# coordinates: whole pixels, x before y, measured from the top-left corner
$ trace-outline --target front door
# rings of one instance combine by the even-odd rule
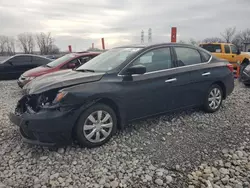
[[[239,59],[239,55],[237,55],[237,50],[236,46],[232,45],[225,44],[224,46],[225,52],[225,54],[223,55],[225,58],[227,60],[232,64],[235,66],[236,66],[236,64]]]
[[[130,78],[125,76],[122,82],[124,88],[126,92],[125,96],[130,96],[125,99],[126,105],[126,109],[129,120],[140,118],[164,112],[172,110],[176,108],[176,104],[178,99],[176,97],[178,89],[182,85],[184,80],[188,81],[188,77],[184,79],[180,77],[182,76],[174,69],[175,66],[173,62],[172,50],[168,47],[164,47],[150,50],[142,55],[129,65],[129,67],[140,64],[144,65],[148,71],[142,75],[134,75]],[[188,93],[184,93],[183,96],[184,96]]]

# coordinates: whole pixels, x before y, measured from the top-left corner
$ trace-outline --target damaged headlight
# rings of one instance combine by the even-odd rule
[[[69,92],[62,91],[58,93],[53,102],[53,103],[57,103],[61,101],[68,93]]]

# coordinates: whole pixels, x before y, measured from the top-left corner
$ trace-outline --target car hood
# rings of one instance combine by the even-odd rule
[[[24,73],[23,72],[23,76],[28,77],[40,75],[44,73],[48,73],[46,72],[51,69],[51,68],[43,66],[40,66],[29,70]]]
[[[30,95],[31,94],[37,94],[53,89],[59,88],[63,88],[68,86],[80,84],[85,83],[92,82],[100,80],[105,73],[100,73],[84,72],[69,70],[62,70],[64,71],[60,71],[52,73],[46,74],[42,76],[36,78],[30,82],[23,88],[25,93]]]

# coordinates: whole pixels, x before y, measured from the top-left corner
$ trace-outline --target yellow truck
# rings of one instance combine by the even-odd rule
[[[205,49],[210,52],[215,56],[222,59],[226,59],[228,61],[232,64],[234,68],[237,68],[237,63],[240,64],[241,70],[245,70],[243,69],[249,64],[250,60],[250,55],[246,53],[240,51],[235,45],[228,43],[202,43],[204,44],[199,44],[199,46]]]

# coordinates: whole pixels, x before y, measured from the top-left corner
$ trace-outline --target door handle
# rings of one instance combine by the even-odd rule
[[[211,74],[210,72],[206,72],[201,75],[203,76],[207,76]]]
[[[234,58],[234,55],[231,56]]]
[[[166,83],[177,81],[177,80],[178,79],[175,78],[171,79],[165,80]]]

